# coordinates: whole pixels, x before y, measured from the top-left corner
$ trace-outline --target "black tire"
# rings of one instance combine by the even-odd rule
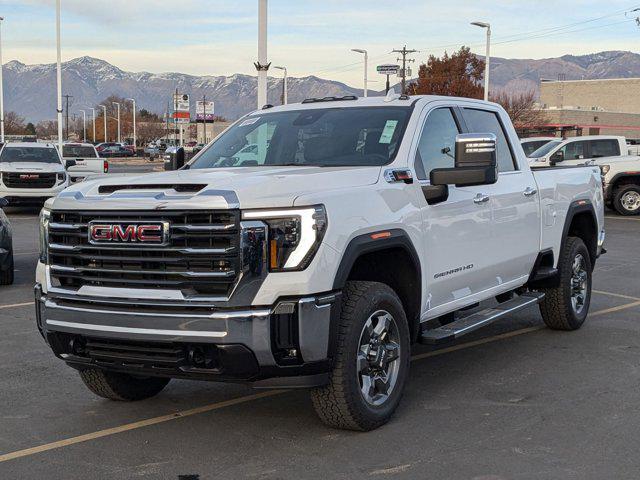
[[[124,373],[114,372],[97,369],[87,369],[79,371],[80,376],[84,383],[90,391],[99,396],[108,399],[118,401],[136,401],[146,399],[157,395],[169,383],[170,379],[157,377],[149,377],[139,378]]]
[[[14,260],[11,252],[8,267],[6,270],[0,270],[0,285],[9,285],[13,284],[14,280]]]
[[[630,184],[618,186],[613,193],[613,206],[617,213],[621,215],[628,216],[636,215],[640,214],[640,203],[636,202],[632,204],[625,200],[631,195],[640,199],[640,185]]]
[[[334,368],[328,385],[313,389],[311,393],[312,402],[319,417],[325,424],[336,428],[360,431],[370,431],[383,425],[390,419],[400,402],[409,371],[410,353],[410,334],[407,320],[401,301],[393,290],[385,284],[365,281],[348,282],[343,292],[342,310],[338,325],[337,339]],[[393,362],[399,362],[395,385],[382,404],[376,405],[367,402],[362,394],[357,362],[361,336],[369,318],[375,313],[382,310],[388,312],[392,317],[395,325],[394,334],[400,347],[399,357]]]
[[[588,250],[582,240],[576,237],[567,237],[559,261],[559,270],[560,282],[559,287],[543,289],[545,296],[540,305],[540,310],[545,323],[550,329],[567,331],[579,329],[586,319],[590,304],[592,284],[592,266]],[[577,308],[572,301],[572,285],[574,277],[574,264],[579,255],[582,260],[586,276],[586,291],[581,308]]]

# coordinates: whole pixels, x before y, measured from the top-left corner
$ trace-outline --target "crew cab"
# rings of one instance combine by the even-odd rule
[[[75,369],[91,392],[113,400],[141,400],[158,394],[172,378],[241,382],[260,388],[310,388],[315,409],[326,425],[353,430],[371,430],[387,422],[397,408],[408,377],[412,343],[447,344],[498,319],[510,320],[516,311],[538,305],[544,322],[555,331],[580,329],[589,311],[593,267],[605,243],[601,172],[596,166],[531,171],[507,113],[498,104],[453,97],[396,95],[392,92],[384,98],[329,97],[258,110],[240,119],[178,171],[124,177],[92,179],[72,186],[46,204],[40,218],[41,248],[35,289],[37,326],[55,354]],[[241,162],[233,160],[246,146],[257,144],[256,157]]]
[[[89,176],[93,175],[106,174],[109,170],[109,164],[107,160],[99,158],[98,152],[92,143],[64,143],[62,149],[62,156],[69,175],[72,182],[80,181]]]
[[[4,145],[0,151],[0,197],[6,198],[12,205],[22,203],[41,203],[45,200],[58,194],[69,185],[69,177],[57,148],[53,144],[45,143],[31,143],[11,142]]]
[[[531,167],[542,167],[558,165],[566,166],[571,165],[580,165],[590,160],[598,160],[621,157],[629,157],[629,146],[627,145],[625,137],[617,136],[595,135],[591,136],[572,137],[565,139],[558,139],[550,141],[529,155]]]

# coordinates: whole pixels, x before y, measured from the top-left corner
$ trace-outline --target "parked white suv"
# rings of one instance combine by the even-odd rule
[[[53,144],[45,143],[6,143],[0,151],[0,197],[4,197],[13,205],[24,203],[42,202],[48,198],[55,196],[69,185],[69,178],[57,148]]]
[[[36,305],[38,328],[56,355],[78,371],[86,386],[97,395],[116,400],[138,400],[158,394],[172,378],[243,382],[258,388],[312,387],[313,403],[321,419],[331,426],[366,431],[384,424],[396,409],[408,378],[411,343],[448,343],[497,319],[538,303],[546,325],[557,330],[578,330],[589,312],[592,270],[604,243],[601,171],[595,166],[531,171],[507,113],[499,105],[470,99],[430,96],[404,97],[391,94],[384,98],[323,98],[257,111],[239,120],[180,170],[139,176],[95,179],[76,184],[47,203],[41,214],[41,253],[37,268]],[[231,161],[244,147],[258,145],[252,167]]]

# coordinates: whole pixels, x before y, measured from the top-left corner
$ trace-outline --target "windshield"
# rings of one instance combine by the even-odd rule
[[[350,107],[340,108],[313,109],[298,111],[258,114],[247,117],[229,129],[217,140],[199,154],[188,166],[193,169],[260,166],[309,166],[375,166],[388,164],[392,161],[399,145],[410,111],[409,107]]]
[[[544,145],[527,156],[533,158],[538,158],[546,156],[552,150],[562,143],[562,141],[551,141]]]
[[[63,157],[73,157],[96,158],[97,156],[94,147],[90,146],[72,145],[63,145]]]
[[[543,140],[526,141],[522,143],[522,146],[526,156],[531,157],[533,153],[542,146],[550,142],[551,140],[547,139]]]
[[[45,148],[27,147],[21,147],[5,146],[0,155],[0,163],[17,162],[57,163],[61,163],[56,149],[52,147]]]

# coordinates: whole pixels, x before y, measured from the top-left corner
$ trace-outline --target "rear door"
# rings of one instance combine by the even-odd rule
[[[482,105],[482,107],[466,107],[462,109],[466,125],[470,133],[493,133],[497,140],[496,146],[499,174],[497,184],[482,186],[483,193],[490,197],[492,238],[491,236],[492,268],[487,270],[489,286],[498,289],[512,283],[518,283],[529,274],[539,250],[540,238],[539,198],[535,180],[525,158],[517,158],[517,152],[510,140],[518,138],[507,115],[500,110]]]

